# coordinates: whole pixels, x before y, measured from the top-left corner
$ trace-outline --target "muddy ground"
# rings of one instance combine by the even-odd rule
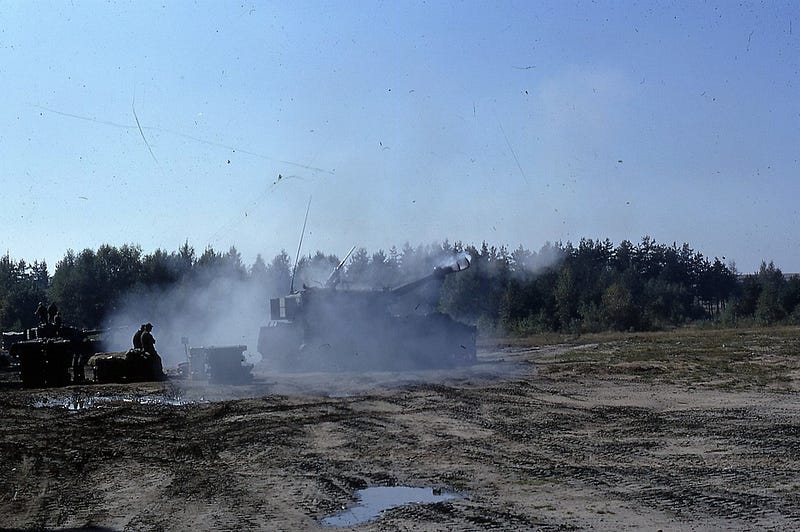
[[[800,329],[772,329],[759,331],[684,331],[637,335],[532,339],[483,346],[477,366],[465,369],[409,373],[315,374],[278,375],[261,366],[255,384],[244,386],[203,386],[179,380],[153,384],[77,386],[54,390],[22,390],[7,371],[0,378],[0,528],[88,528],[122,530],[292,530],[324,528],[320,520],[354,504],[354,490],[375,486],[415,486],[457,492],[459,499],[393,508],[374,520],[352,527],[359,530],[573,530],[580,529],[637,530],[800,529]]]

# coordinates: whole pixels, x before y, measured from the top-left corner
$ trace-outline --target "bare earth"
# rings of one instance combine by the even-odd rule
[[[477,366],[455,370],[396,373],[279,375],[262,366],[253,386],[204,386],[179,380],[141,385],[96,385],[47,390],[22,390],[8,371],[0,375],[0,528],[86,528],[124,530],[289,530],[325,528],[319,521],[355,503],[353,491],[370,486],[417,486],[457,492],[463,497],[436,503],[407,505],[384,511],[377,519],[352,527],[359,530],[573,530],[577,529],[638,530],[800,529],[800,329],[771,329],[760,331],[680,331],[658,334],[539,339],[484,346]]]

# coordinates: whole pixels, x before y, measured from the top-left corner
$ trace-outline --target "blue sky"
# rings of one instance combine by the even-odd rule
[[[447,239],[537,249],[547,241],[578,241],[581,237],[637,241],[646,234],[663,243],[686,242],[709,257],[724,257],[744,272],[754,271],[762,260],[773,260],[786,272],[800,272],[800,2],[733,3],[668,2],[89,2],[85,1],[0,3],[0,152],[3,199],[0,209],[0,250],[18,259],[46,260],[51,270],[66,251],[136,242],[147,254],[158,248],[174,251],[186,240],[200,252],[208,245],[223,251],[235,245],[249,265],[259,252],[268,260],[282,248],[294,252],[308,200],[313,197],[304,247],[343,255],[353,244],[375,250]]]

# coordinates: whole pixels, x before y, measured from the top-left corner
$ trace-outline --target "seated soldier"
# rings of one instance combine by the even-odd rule
[[[145,324],[145,329],[142,333],[141,337],[142,349],[146,352],[154,355],[158,354],[155,348],[155,340],[152,334],[153,325],[150,323]]]

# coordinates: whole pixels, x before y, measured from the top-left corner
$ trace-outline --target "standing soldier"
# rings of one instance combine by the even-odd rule
[[[39,302],[38,306],[35,313],[38,316],[40,325],[46,324],[48,320],[48,316],[46,307],[44,306],[43,302]]]
[[[134,349],[143,349],[142,336],[144,332],[146,328],[146,324],[142,324],[139,329],[134,335],[132,340]]]
[[[72,361],[73,375],[73,384],[79,384],[85,382],[84,360],[84,356],[77,350],[73,355]]]
[[[53,323],[54,321],[55,316],[58,312],[58,306],[54,303],[55,302],[51,303],[47,309],[48,321],[48,322]]]

